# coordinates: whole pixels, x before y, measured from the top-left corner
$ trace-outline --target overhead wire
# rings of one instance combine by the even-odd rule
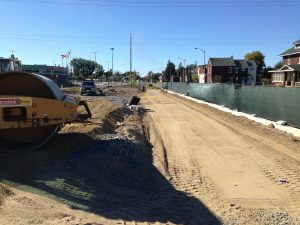
[[[135,36],[134,39],[137,40],[142,40],[163,41],[189,41],[210,40],[263,40],[285,40],[299,38],[295,36],[283,36],[279,37],[269,36],[245,37],[239,36],[223,37],[217,36],[219,37],[211,37],[213,36],[207,37],[193,37],[189,38],[181,37],[160,37],[140,36]],[[108,36],[98,36],[90,35],[92,36],[75,35],[71,35],[49,34],[37,34],[11,33],[0,33],[0,36],[26,37],[57,37],[61,38],[82,39],[87,39],[108,40],[127,40],[130,38],[126,36],[114,36],[116,37]]]
[[[0,35],[0,39],[5,40],[11,40],[26,41],[30,41],[51,42],[66,43],[87,44],[106,44],[123,45],[127,45],[130,43],[126,42],[114,42],[94,41],[77,41],[71,40],[51,39],[30,38],[13,38],[1,37]],[[201,44],[202,46],[217,45],[250,45],[273,44],[273,46],[276,42],[277,44],[282,43],[286,43],[286,41],[278,40],[279,41],[275,41],[269,42],[271,41],[265,42],[218,42],[210,43],[202,42]],[[159,43],[139,42],[134,42],[133,45],[154,46],[183,46],[195,46],[196,43]]]

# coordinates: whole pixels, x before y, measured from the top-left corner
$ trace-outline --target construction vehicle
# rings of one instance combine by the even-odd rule
[[[68,96],[64,95],[58,86],[49,78],[36,74],[25,73],[17,70],[21,67],[16,66],[16,60],[12,59],[5,59],[1,58],[0,61],[0,152],[27,151],[35,150],[43,145],[64,125],[79,120],[91,118],[91,113],[86,102],[77,97]],[[80,105],[84,106],[87,112],[86,114],[78,114],[77,109]]]

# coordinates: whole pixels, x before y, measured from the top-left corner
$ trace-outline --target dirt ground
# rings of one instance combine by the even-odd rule
[[[118,100],[100,97],[87,98],[94,118],[86,123],[77,123],[65,126],[48,144],[38,151],[24,154],[0,154],[0,224],[77,224],[81,225],[94,224],[227,224],[300,224],[300,140],[286,134],[239,117],[156,90],[149,90],[140,95],[143,107],[130,109],[117,104]],[[123,96],[127,97],[138,93],[133,90],[119,89],[114,97]]]
[[[191,102],[179,97],[157,91],[149,91],[143,97],[142,104],[147,108],[157,134],[162,141],[164,150],[166,174],[176,189],[181,190],[196,198],[212,212],[221,223],[230,224],[299,224],[300,206],[300,143],[298,139],[270,128],[265,127],[243,118],[237,117],[197,103]]]

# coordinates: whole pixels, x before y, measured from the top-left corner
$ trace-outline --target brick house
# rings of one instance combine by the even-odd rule
[[[283,57],[282,62],[283,66],[280,69],[271,71],[269,72],[273,74],[272,75],[271,80],[273,85],[280,86],[300,86],[300,40],[299,40],[295,42],[293,47],[287,50],[278,56]]]
[[[255,61],[251,60],[234,60],[232,56],[229,58],[209,58],[207,68],[207,83],[235,83],[254,84],[256,83],[257,67]]]

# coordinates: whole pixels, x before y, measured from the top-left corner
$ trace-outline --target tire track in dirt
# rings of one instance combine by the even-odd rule
[[[168,174],[170,177],[170,181],[178,191],[181,191],[185,193],[189,196],[197,199],[201,199],[205,204],[209,208],[213,208],[216,213],[220,215],[226,215],[227,219],[234,216],[230,215],[230,204],[218,196],[216,188],[206,177],[202,175],[201,168],[198,163],[192,160],[194,157],[188,152],[183,149],[179,152],[173,152],[172,149],[166,149],[164,142],[167,142],[171,140],[163,140],[159,130],[152,117],[151,119],[148,119],[148,127],[150,122],[151,129],[148,128],[148,133],[159,135],[160,140],[160,144],[167,153],[168,157],[164,159],[164,165],[168,164]],[[199,224],[199,218],[195,218],[192,224]],[[194,213],[199,215],[200,218],[204,216],[198,211],[194,211]],[[202,221],[203,224],[209,224],[213,221]],[[155,149],[161,149],[158,145],[159,143],[156,142]],[[241,207],[235,206],[236,210],[240,210]],[[164,104],[163,100],[158,102],[161,104]],[[157,104],[157,102],[152,102],[149,104]],[[184,202],[181,204],[187,207],[191,205],[184,205]],[[221,217],[217,219],[221,221]],[[150,137],[150,142],[153,142]]]
[[[248,152],[251,160],[255,162],[265,176],[266,177],[275,184],[284,189],[288,191],[289,195],[289,200],[288,198],[289,206],[293,212],[297,214],[298,220],[300,216],[300,161],[279,150],[274,147],[275,143],[268,140],[266,145],[265,143],[265,139],[261,136],[248,132],[238,127],[233,124],[220,119],[212,114],[205,113],[187,103],[179,97],[170,96],[186,106],[200,113],[204,116],[216,121],[242,137],[253,145],[253,148],[245,148]],[[280,146],[286,150],[289,150],[284,146]],[[251,151],[255,147],[256,152]]]
[[[229,224],[270,224],[270,221],[274,220],[273,225],[287,220],[289,224],[293,224],[291,217],[283,211],[277,210],[276,203],[273,209],[254,209],[250,208],[245,209],[238,204],[233,204],[224,199],[221,193],[209,178],[197,160],[194,151],[187,151],[184,149],[174,152],[170,146],[172,146],[171,140],[167,138],[162,139],[165,143],[168,159],[170,181],[174,186],[178,190],[185,192],[188,196],[192,196],[204,202],[207,207],[215,212],[222,223]],[[298,176],[295,172],[299,167],[299,162],[294,159],[294,167],[285,169],[283,165],[287,164],[291,165],[294,158],[288,157],[284,154],[279,152],[275,157],[272,153],[277,151],[272,144],[270,146],[268,139],[268,144],[264,145],[263,137],[259,140],[254,138],[252,134],[250,135],[234,123],[230,120],[224,122],[221,116],[218,120],[218,113],[208,114],[205,108],[200,110],[192,106],[185,100],[167,94],[168,99],[156,96],[155,98],[147,97],[143,103],[153,109],[151,116],[155,122],[156,129],[163,132],[168,132],[159,125],[161,120],[168,119],[167,115],[162,114],[157,119],[155,109],[157,109],[158,105],[165,106],[165,105],[176,106],[185,110],[184,107],[192,109],[189,113],[199,117],[206,117],[213,120],[220,125],[228,129],[242,139],[245,143],[254,142],[244,147],[246,152],[255,165],[260,169],[258,170],[267,177],[263,172],[263,168],[271,168],[268,170],[274,170],[274,174],[281,178],[282,176],[278,170],[294,178],[296,183],[288,183],[294,194],[297,194],[295,190],[297,189],[299,180]],[[292,208],[297,209],[298,198],[294,198],[295,205],[291,204]],[[177,116],[175,120],[179,123],[184,120]],[[281,158],[285,158],[286,162],[282,162]],[[265,165],[268,160],[271,165]],[[157,107],[152,108],[151,104]],[[269,160],[271,154],[272,160]],[[255,148],[254,152],[251,151]],[[269,148],[269,151],[265,150]]]

